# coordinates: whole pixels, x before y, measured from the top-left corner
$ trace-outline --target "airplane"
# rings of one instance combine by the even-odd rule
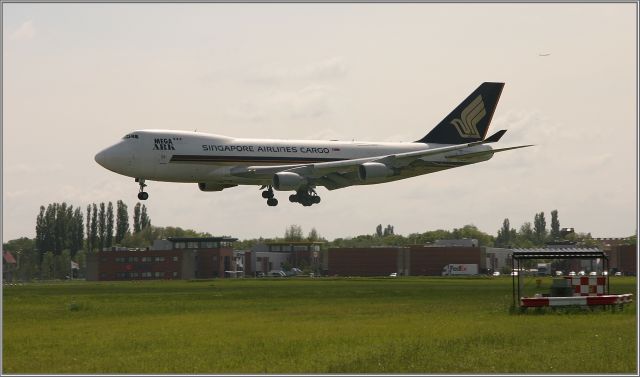
[[[488,144],[498,142],[507,130],[501,130],[485,138],[504,85],[496,82],[484,82],[424,137],[414,142],[384,142],[297,140],[239,138],[199,132],[144,129],[128,133],[120,141],[96,154],[95,161],[106,169],[135,179],[139,186],[138,200],[147,200],[149,196],[145,189],[147,181],[197,183],[200,190],[209,192],[220,191],[240,185],[258,185],[269,207],[279,204],[273,191],[293,191],[288,200],[306,206],[321,203],[315,188],[320,186],[333,190],[356,185],[380,184],[490,160],[494,153],[532,146],[526,145],[494,149]]]

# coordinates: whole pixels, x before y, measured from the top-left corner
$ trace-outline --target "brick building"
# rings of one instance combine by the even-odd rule
[[[134,249],[118,249],[114,248],[87,255],[87,280],[129,280],[152,279],[197,279],[230,277],[230,271],[236,271],[232,246],[236,238],[222,237],[192,238],[175,237],[154,242],[153,247],[144,250]]]
[[[387,276],[391,273],[396,273],[407,276],[441,276],[444,265],[453,264],[477,264],[480,272],[484,274],[487,270],[487,253],[485,247],[451,246],[436,247],[430,246],[414,245],[407,247],[379,247],[357,248],[332,248],[328,250],[328,274],[342,276]]]

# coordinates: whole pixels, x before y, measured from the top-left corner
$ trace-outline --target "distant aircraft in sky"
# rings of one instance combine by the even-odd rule
[[[540,53],[537,55],[544,57],[544,56],[548,56],[551,54],[549,53]]]
[[[101,166],[116,173],[134,178],[139,185],[138,199],[147,200],[148,194],[145,190],[147,180],[174,182],[197,183],[201,191],[219,191],[239,185],[258,185],[269,207],[279,204],[273,191],[293,191],[288,200],[307,206],[319,203],[320,199],[315,190],[319,185],[331,190],[352,186],[384,183],[471,164],[488,160],[497,152],[526,147],[530,145],[493,149],[487,144],[497,142],[507,130],[501,130],[489,137],[485,137],[505,83],[484,82],[423,138],[414,142],[368,142],[237,138],[198,132],[167,130],[139,130],[127,134],[117,143],[96,154],[95,159]]]

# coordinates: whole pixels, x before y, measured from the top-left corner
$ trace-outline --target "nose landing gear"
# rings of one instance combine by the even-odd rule
[[[146,192],[144,192],[144,187],[148,186],[145,183],[145,179],[141,178],[136,178],[135,181],[139,183],[139,192],[137,196],[139,200],[147,200],[149,196],[150,195]]]

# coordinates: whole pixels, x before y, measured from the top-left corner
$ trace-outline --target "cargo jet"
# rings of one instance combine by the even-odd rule
[[[163,130],[139,130],[127,134],[118,143],[103,150],[95,156],[95,161],[108,170],[134,178],[139,185],[138,199],[146,200],[149,194],[144,191],[148,180],[173,182],[196,183],[201,191],[219,191],[240,185],[258,185],[269,207],[279,204],[273,191],[293,191],[288,200],[307,206],[319,203],[320,199],[315,190],[319,185],[331,190],[352,186],[384,183],[471,164],[488,160],[497,152],[526,147],[531,145],[494,149],[487,144],[497,142],[507,130],[501,130],[485,138],[504,84],[486,82],[481,85],[424,137],[414,142],[374,142],[262,139],[237,138],[198,132]]]

